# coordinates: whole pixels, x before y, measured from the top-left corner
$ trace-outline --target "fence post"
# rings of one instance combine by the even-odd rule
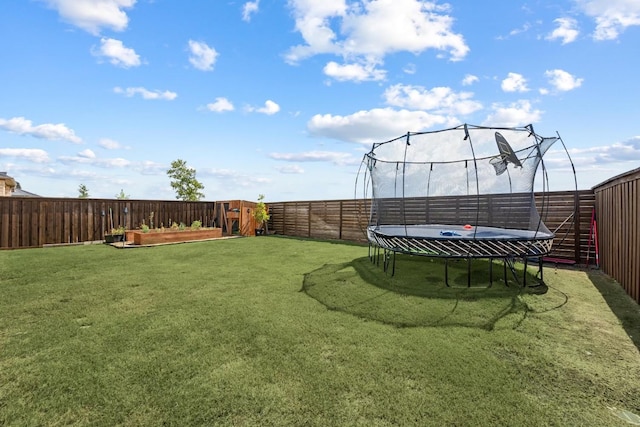
[[[574,258],[578,265],[581,261],[581,244],[580,240],[581,234],[581,229],[580,225],[581,221],[580,208],[580,197],[579,192],[575,192],[574,195]]]
[[[343,205],[344,201],[340,199],[339,204],[339,240],[342,240],[343,228]]]
[[[311,234],[311,202],[308,202],[307,209],[308,222],[307,226],[308,232],[308,236],[306,237],[312,237]]]

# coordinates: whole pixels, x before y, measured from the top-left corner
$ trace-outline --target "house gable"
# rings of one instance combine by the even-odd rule
[[[13,192],[16,187],[16,181],[12,177],[8,176],[6,172],[0,172],[0,197],[7,197],[11,196]]]

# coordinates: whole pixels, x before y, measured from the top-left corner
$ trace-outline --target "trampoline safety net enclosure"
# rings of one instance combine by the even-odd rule
[[[519,128],[492,128],[465,124],[453,128],[431,132],[409,133],[389,141],[373,144],[372,150],[364,156],[363,163],[366,167],[365,192],[371,195],[371,207],[367,238],[372,246],[393,252],[448,258],[540,258],[550,252],[554,236],[544,224],[536,207],[534,189],[536,173],[541,168],[543,189],[547,187],[543,156],[559,137],[543,137],[536,134],[531,125]]]

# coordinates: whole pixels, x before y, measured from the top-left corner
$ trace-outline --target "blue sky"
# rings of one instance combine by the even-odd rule
[[[79,184],[85,184],[91,197],[112,198],[122,190],[133,199],[175,199],[166,172],[172,161],[179,158],[195,169],[207,200],[255,199],[262,193],[271,201],[353,198],[356,175],[363,155],[375,143],[412,131],[435,130],[467,123],[478,125],[517,126],[532,124],[538,134],[552,136],[559,131],[575,162],[579,189],[589,188],[610,177],[640,166],[640,86],[638,82],[640,34],[640,4],[637,0],[471,1],[367,0],[211,1],[127,0],[5,0],[0,5],[0,170],[20,181],[23,189],[43,196],[77,197]],[[568,160],[556,149],[548,154],[551,190],[573,189],[573,177],[567,171]]]

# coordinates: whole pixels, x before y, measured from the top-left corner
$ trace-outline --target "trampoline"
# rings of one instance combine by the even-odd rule
[[[409,226],[393,225],[372,226],[368,228],[368,240],[383,248],[398,252],[439,257],[486,258],[500,258],[512,256],[536,256],[542,254],[546,254],[550,251],[554,237],[553,233],[482,226],[468,228],[458,225],[432,225],[413,225]]]
[[[373,144],[372,149],[363,157],[365,194],[370,194],[371,205],[366,233],[372,260],[378,259],[382,251],[386,271],[391,259],[395,274],[395,253],[432,257],[473,259],[477,258],[500,259],[510,268],[518,281],[513,264],[517,260],[524,260],[526,281],[526,266],[529,261],[537,261],[539,282],[543,283],[542,260],[551,250],[555,236],[545,225],[542,218],[546,214],[548,179],[543,160],[544,154],[561,136],[543,137],[535,133],[532,126],[509,128],[486,127],[464,124],[457,127],[430,132],[408,133],[392,140]],[[537,185],[542,187],[537,198],[533,187]],[[537,183],[536,174],[539,168],[542,172],[541,179]]]

